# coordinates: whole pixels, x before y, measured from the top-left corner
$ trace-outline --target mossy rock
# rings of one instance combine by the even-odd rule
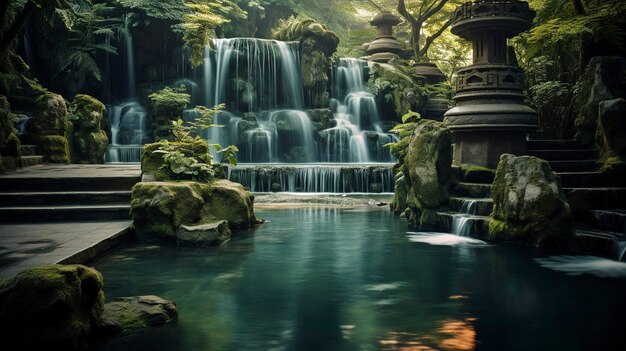
[[[106,335],[116,334],[124,331],[128,331],[151,327],[162,326],[177,320],[177,309],[175,303],[152,295],[145,296],[125,297],[118,298],[105,304],[102,318],[101,327]]]
[[[531,156],[516,156],[508,154],[503,154],[500,159],[491,191],[494,203],[489,230],[489,236],[492,240],[508,242],[513,242],[548,248],[556,248],[566,246],[572,237],[572,217],[570,207],[562,190],[559,178],[551,169],[547,161]]]
[[[110,143],[106,134],[103,130],[95,130],[97,131],[86,133],[81,132],[77,133],[74,133],[72,142],[73,146],[72,159],[73,163],[100,164],[104,163],[104,156]]]
[[[77,94],[72,102],[73,114],[73,122],[75,130],[83,130],[87,132],[92,132],[101,130],[101,124],[104,117],[105,105],[98,100],[88,95],[82,94]]]
[[[2,95],[0,95],[0,173],[15,170],[18,166],[20,154],[20,141],[17,135],[17,131],[14,127],[13,117],[8,100]]]
[[[81,350],[87,346],[87,341],[101,317],[104,302],[103,281],[101,274],[95,270],[81,265],[52,265],[32,268],[22,272],[11,278],[0,281],[0,328],[3,332],[3,350],[41,350],[45,349],[64,350]]]
[[[601,172],[626,175],[626,135],[623,134],[626,129],[626,100],[621,98],[616,99],[603,101],[599,103],[599,113],[598,128],[596,132],[596,143],[600,146],[602,163]]]
[[[370,70],[370,74],[366,86],[367,90],[376,96],[377,101],[381,104],[383,111],[390,110],[394,115],[387,119],[402,122],[401,117],[412,111],[421,111],[425,107],[428,100],[428,96],[423,89],[407,72],[403,71],[403,66],[399,65],[383,64],[374,64]]]
[[[171,127],[172,121],[175,121],[182,117],[183,110],[190,104],[191,95],[188,94],[167,87],[159,91],[149,95],[150,103],[150,113],[155,124],[157,137],[161,139],[167,139],[171,137]]]
[[[176,233],[181,225],[195,225],[211,223],[220,220],[227,220],[231,229],[248,229],[257,222],[253,211],[253,195],[247,191],[239,184],[230,182],[226,180],[220,180],[209,183],[185,182],[146,182],[138,183],[133,187],[131,205],[131,213],[138,236],[147,239],[156,238],[176,242]]]
[[[39,143],[44,161],[44,162],[51,163],[70,164],[70,151],[69,144],[65,136],[60,136],[50,135],[48,136],[41,136],[39,139]]]
[[[35,101],[35,104],[33,116],[29,122],[28,127],[28,132],[29,136],[33,141],[38,142],[43,136],[64,136],[68,126],[67,109],[65,99],[60,95],[48,92],[40,95]]]

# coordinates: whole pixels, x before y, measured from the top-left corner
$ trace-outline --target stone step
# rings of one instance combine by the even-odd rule
[[[451,210],[456,212],[463,213],[468,213],[474,215],[487,216],[491,213],[493,206],[493,200],[490,198],[485,198],[481,199],[462,197],[451,197],[449,200],[449,206]]]
[[[592,160],[558,161],[549,161],[550,166],[554,172],[575,172],[596,171],[598,168],[598,160]]]
[[[619,187],[626,186],[626,180],[611,174],[591,171],[593,172],[557,172],[557,173],[561,179],[562,186],[566,188],[592,188],[597,187],[601,188],[608,187]]]
[[[588,146],[584,145],[584,144],[577,140],[530,140],[526,142],[527,150],[575,150],[588,149]]]
[[[564,187],[564,192],[572,209],[574,212],[582,210],[597,209],[626,209],[626,187],[607,187],[603,188],[599,187],[585,188],[572,188]]]
[[[458,222],[461,218],[466,218],[466,226],[468,226],[468,236],[484,239],[488,237],[488,226],[490,218],[487,216],[469,216],[456,212],[436,212],[441,226],[440,231],[445,233],[462,234],[460,233],[454,233],[455,218]]]
[[[70,205],[100,205],[114,203],[130,203],[131,197],[131,191],[72,191],[70,192],[22,192],[0,193],[0,206],[39,206]]]
[[[140,181],[140,177],[134,176],[121,176],[117,177],[63,177],[59,178],[49,177],[26,177],[22,178],[14,177],[5,177],[0,180],[0,192],[52,192],[75,191],[116,191],[123,190],[127,191],[132,189],[133,185]]]
[[[591,210],[581,211],[575,218],[577,222],[584,223],[597,230],[626,234],[626,210],[622,209],[610,209],[600,210],[595,209]]]
[[[36,156],[37,154],[37,149],[36,145],[27,145],[23,144],[19,146],[20,152],[20,154],[22,157],[27,156]]]
[[[69,222],[78,221],[104,221],[118,219],[130,219],[130,204],[107,204],[109,205],[89,206],[47,206],[37,207],[33,206],[15,207],[0,207],[0,223],[21,223],[44,222],[54,222],[65,221]]]
[[[491,184],[473,183],[460,182],[455,185],[451,190],[453,195],[458,197],[479,198],[491,198]]]
[[[555,150],[546,149],[542,150],[528,150],[526,154],[533,156],[549,161],[576,161],[593,160],[598,159],[598,151],[589,149],[571,150]]]
[[[27,167],[29,167],[43,164],[43,156],[36,156],[32,155],[34,156],[21,156],[20,159],[20,165],[22,168]]]
[[[618,233],[587,228],[577,228],[575,232],[576,239],[575,251],[578,251],[583,254],[604,257],[614,260],[616,260],[620,253],[620,243],[626,241],[626,234]]]

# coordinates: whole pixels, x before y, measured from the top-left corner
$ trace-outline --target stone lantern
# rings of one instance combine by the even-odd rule
[[[363,46],[365,50],[370,56],[367,59],[374,62],[385,63],[394,58],[398,57],[397,53],[401,52],[404,48],[404,45],[393,36],[393,26],[400,23],[400,18],[389,12],[381,12],[370,21],[370,24],[378,28],[378,35],[376,39],[370,43]]]
[[[455,154],[455,165],[472,164],[492,168],[496,167],[502,153],[524,154],[526,150],[526,135],[537,128],[537,113],[524,103],[523,84],[523,74],[507,48],[507,40],[530,28],[535,13],[526,2],[515,0],[485,0],[465,3],[456,9],[451,29],[452,33],[473,43],[473,62],[471,66],[460,69],[457,73],[455,102],[456,106],[446,112],[444,122],[454,133],[456,139]]]

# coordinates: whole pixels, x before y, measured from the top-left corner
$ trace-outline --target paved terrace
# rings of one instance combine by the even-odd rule
[[[0,176],[0,240],[0,278],[9,277],[25,269],[39,265],[58,263],[85,263],[118,244],[130,233],[128,229],[131,223],[128,213],[131,185],[140,178],[140,165],[40,165],[22,169]],[[110,207],[119,207],[119,212],[125,217],[111,216]],[[99,207],[103,209],[101,217],[98,211]],[[85,216],[84,211],[92,215]]]

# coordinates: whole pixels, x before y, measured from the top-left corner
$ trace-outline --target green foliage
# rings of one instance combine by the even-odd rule
[[[537,131],[537,136],[543,139],[568,139],[572,137],[571,132],[573,124],[573,108],[571,103],[573,91],[572,85],[563,82],[555,81],[548,81],[532,86],[529,90],[529,96],[531,105],[536,109],[539,115],[539,128]]]
[[[148,16],[160,19],[179,20],[189,12],[185,4],[185,0],[179,0],[158,1],[148,0],[114,0],[115,3],[119,4],[126,8],[140,10],[144,11]]]
[[[182,18],[183,22],[174,26],[174,29],[182,33],[185,44],[191,47],[191,53],[190,58],[192,65],[196,66],[201,64],[204,57],[204,50],[205,46],[210,45],[210,40],[216,37],[216,29],[221,26],[231,21],[230,17],[244,19],[248,15],[233,2],[226,0],[205,1],[197,0],[195,1],[186,1],[184,4],[188,11]]]
[[[160,169],[169,174],[171,180],[191,180],[201,182],[207,182],[215,178],[216,172],[215,167],[212,167],[210,154],[200,155],[194,155],[194,148],[186,149],[180,145],[172,145],[166,139],[160,142],[159,148],[152,153],[162,154],[163,160],[163,164]],[[186,156],[185,152],[191,153],[191,156]]]
[[[402,121],[403,124],[408,123],[417,122],[421,117],[421,115],[419,113],[411,111],[410,111],[401,117]]]

